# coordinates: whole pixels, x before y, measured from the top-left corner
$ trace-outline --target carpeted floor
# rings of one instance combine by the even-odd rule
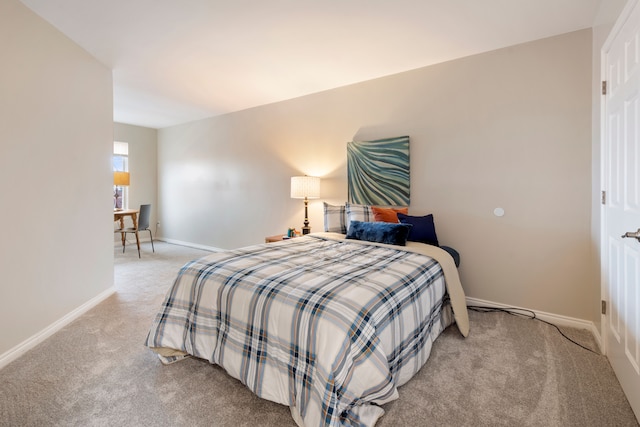
[[[204,255],[205,251],[157,242],[155,255],[144,243],[142,259],[134,249],[123,255],[118,248],[114,248],[117,293],[25,355],[0,371],[0,426],[295,426],[287,407],[260,399],[218,367],[193,358],[165,367],[143,344],[152,319],[177,271],[186,261]],[[637,422],[606,358],[589,352],[567,341],[552,327],[543,323],[502,313],[481,313],[470,311],[471,333],[465,340],[452,325],[436,342],[430,359],[414,379],[399,389],[400,399],[384,406],[386,413],[376,426],[638,426]],[[563,328],[572,338],[593,349],[595,344],[589,332]]]

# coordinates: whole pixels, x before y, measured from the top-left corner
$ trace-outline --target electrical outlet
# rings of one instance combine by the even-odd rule
[[[156,224],[157,227],[160,227],[160,222],[159,220]]]

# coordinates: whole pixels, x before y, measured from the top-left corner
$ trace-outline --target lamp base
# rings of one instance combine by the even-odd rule
[[[306,196],[304,199],[305,217],[304,221],[304,225],[302,228],[302,235],[304,235],[309,234],[311,229],[309,225],[308,214],[308,200]]]
[[[118,187],[116,187],[114,193],[114,209],[120,209],[120,211],[123,207],[122,205],[123,203],[122,195],[122,191],[123,190]]]

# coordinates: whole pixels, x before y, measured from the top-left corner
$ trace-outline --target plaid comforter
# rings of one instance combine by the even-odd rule
[[[378,406],[398,398],[397,387],[410,379],[428,359],[434,339],[452,322],[442,270],[436,260],[420,254],[348,240],[343,241],[307,236],[278,243],[260,245],[218,253],[187,263],[179,273],[151,327],[146,344],[160,355],[165,363],[190,355],[218,364],[259,396],[291,407],[293,416],[297,423],[304,426],[371,425],[385,412]]]

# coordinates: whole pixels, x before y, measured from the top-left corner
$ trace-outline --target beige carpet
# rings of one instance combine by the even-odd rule
[[[192,358],[166,367],[143,345],[151,320],[176,272],[187,260],[204,255],[204,251],[158,242],[153,255],[149,244],[144,244],[142,258],[133,249],[124,254],[114,248],[117,293],[52,337],[0,371],[0,426],[294,426],[288,408],[258,398],[218,367]],[[400,399],[384,406],[387,412],[376,426],[634,426],[638,425],[606,358],[582,349],[562,338],[554,328],[536,321],[499,313],[470,312],[471,334],[464,340],[453,325],[435,343],[431,358],[414,379],[400,389]],[[589,347],[595,346],[589,332],[563,329],[572,338]]]

